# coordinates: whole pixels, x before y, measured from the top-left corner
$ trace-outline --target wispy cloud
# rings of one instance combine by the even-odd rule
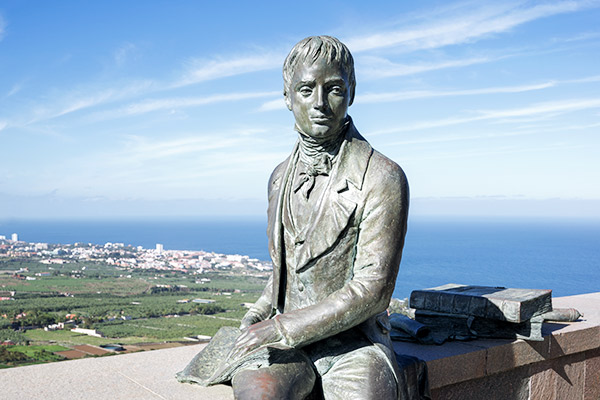
[[[405,91],[373,93],[368,93],[361,95],[357,95],[355,102],[363,104],[396,101],[402,101],[416,99],[441,97],[462,96],[510,93],[518,93],[532,91],[541,90],[567,84],[574,84],[600,82],[600,75],[596,75],[577,79],[553,80],[537,84],[529,84],[513,86],[496,87],[461,90],[437,90]],[[265,111],[269,110],[270,102],[263,105]],[[274,103],[271,108],[276,108]]]
[[[360,37],[349,38],[345,41],[353,51],[357,52],[392,47],[398,47],[408,50],[430,49],[479,40],[494,34],[505,32],[519,25],[538,19],[564,13],[573,12],[587,7],[598,6],[598,1],[559,1],[532,5],[520,3],[488,3],[479,8],[470,3],[463,8],[457,9],[456,13],[444,16],[436,21],[428,21],[424,24],[406,29],[386,31]]]
[[[114,60],[116,65],[120,66],[126,63],[128,59],[134,55],[137,50],[137,48],[134,44],[129,42],[125,42],[115,50],[114,55]]]
[[[487,120],[504,120],[508,122],[515,119],[526,117],[538,117],[551,116],[588,109],[600,108],[600,98],[593,98],[589,99],[577,99],[554,102],[547,102],[531,105],[526,107],[502,110],[483,110],[475,111],[475,116],[446,118],[435,121],[427,121],[419,122],[388,130],[383,130],[371,133],[371,135],[377,135],[441,127]]]
[[[131,143],[127,146],[128,150],[125,154],[124,160],[128,163],[152,160],[162,158],[180,156],[191,153],[198,154],[204,152],[227,148],[238,145],[246,139],[239,137],[224,138],[216,140],[206,140],[205,136],[193,136],[161,141],[150,141],[142,137],[133,137]]]
[[[119,88],[115,87],[96,90],[95,92],[90,89],[90,93],[86,93],[82,94],[83,89],[63,94],[62,98],[58,98],[51,104],[42,104],[27,110],[27,114],[20,117],[13,117],[11,121],[11,126],[26,127],[44,121],[64,116],[79,111],[140,95],[146,93],[156,86],[153,81],[139,81]]]
[[[555,132],[563,132],[585,130],[600,127],[600,123],[580,125],[564,125],[549,127],[548,126],[542,127],[512,128],[509,130],[503,130],[499,132],[480,132],[472,134],[452,134],[434,135],[426,137],[419,136],[418,138],[390,142],[388,145],[393,146],[400,145],[404,146],[409,145],[415,145],[441,143],[475,140],[480,141],[484,139],[504,138],[511,137],[550,133]]]
[[[538,84],[515,86],[496,87],[462,90],[436,91],[410,91],[375,93],[368,93],[363,95],[357,96],[356,103],[362,104],[410,100],[414,99],[443,97],[456,96],[463,96],[489,94],[514,93],[524,92],[544,89],[556,86],[556,81],[551,81]]]
[[[476,3],[468,2],[450,7],[446,12],[434,14],[434,20],[421,16],[426,21],[420,25],[402,29],[346,38],[344,41],[354,53],[390,48],[411,51],[436,48],[476,41],[491,35],[505,32],[517,26],[534,20],[559,14],[577,11],[585,8],[600,6],[600,2],[593,0],[548,2],[534,5],[522,2],[490,3],[477,7]],[[243,74],[276,68],[279,68],[286,52],[272,50],[261,50],[257,54],[225,57],[221,56],[205,59],[196,58],[189,61],[182,78],[174,83],[171,87],[178,87]],[[409,75],[446,68],[461,67],[488,62],[497,61],[499,57],[473,57],[465,59],[410,65],[394,63],[384,58],[363,56],[360,61],[364,64],[364,73],[369,76],[382,77]],[[263,111],[281,107],[274,102],[264,105]]]
[[[561,83],[583,83],[600,82],[600,75],[596,75],[594,76],[586,77],[561,81]]]
[[[141,114],[154,111],[168,109],[166,110],[206,105],[216,103],[231,101],[236,101],[273,96],[280,92],[272,92],[235,93],[221,94],[203,97],[170,98],[164,99],[151,99],[129,105],[120,110],[122,114],[132,115]]]
[[[11,88],[3,97],[6,98],[10,97],[16,94],[21,91],[22,87],[22,84],[20,83],[16,83],[18,84],[14,84]]]
[[[433,21],[428,18],[422,25],[406,28],[347,38],[343,40],[354,53],[389,48],[403,49],[407,51],[429,49],[475,41],[490,35],[504,32],[514,27],[537,19],[597,5],[595,1],[564,1],[534,5],[523,4],[520,2],[504,4],[489,4],[477,7],[470,3],[452,7],[445,13],[438,13]],[[219,56],[211,58],[198,58],[189,60],[182,78],[173,83],[172,87],[179,87],[202,82],[280,67],[286,52],[271,50],[261,50],[257,54],[237,56]],[[362,56],[360,61],[365,64],[365,75],[383,77],[407,75],[447,68],[460,67],[494,61],[498,58],[484,57],[475,57],[459,60],[452,60],[414,65],[397,64],[383,58]],[[275,107],[273,103],[264,107]]]
[[[259,107],[258,111],[270,111],[286,109],[286,105],[283,96],[281,96],[279,98],[265,102]],[[277,93],[279,94],[281,95],[281,93]]]
[[[480,64],[498,60],[499,58],[482,57],[454,60],[448,60],[435,63],[409,64],[403,64],[395,63],[387,59],[380,57],[363,57],[361,61],[360,70],[362,75],[368,78],[376,79],[399,76],[411,75],[435,70],[468,66],[476,64]]]
[[[563,113],[595,108],[600,108],[600,98],[593,98],[589,99],[577,99],[554,102],[546,102],[522,108],[502,110],[481,111],[483,119],[505,118],[509,118],[545,114],[550,114]]]
[[[420,154],[418,158],[414,159],[422,160],[459,159],[470,158],[468,157],[480,158],[495,155],[500,155],[526,153],[534,153],[560,150],[564,151],[568,150],[581,149],[584,145],[569,145],[567,146],[563,143],[553,143],[549,144],[528,147],[518,146],[504,146],[499,148],[487,150],[483,150],[480,148],[457,152],[442,152],[426,154]],[[410,160],[414,158],[410,157],[403,158],[405,160]]]
[[[586,32],[573,36],[561,38],[553,38],[552,41],[556,43],[568,43],[572,42],[583,41],[593,39],[600,38],[600,32]]]
[[[220,57],[212,59],[194,59],[188,62],[186,71],[181,79],[173,84],[173,88],[231,76],[260,71],[280,67],[285,54],[281,54],[273,52],[262,52],[264,53],[254,55],[228,58]]]
[[[0,120],[0,131],[4,130],[8,125],[8,123],[6,121]]]
[[[285,158],[287,152],[265,148],[259,144],[256,133],[265,133],[265,129],[258,127],[248,127],[244,130],[230,129],[219,131],[197,131],[179,134],[175,138],[157,139],[139,135],[129,135],[120,144],[117,150],[105,150],[64,160],[56,165],[51,166],[44,174],[49,177],[48,182],[41,184],[42,188],[59,187],[62,193],[93,195],[101,195],[108,192],[122,194],[131,193],[131,188],[135,187],[135,193],[148,198],[182,196],[201,197],[225,194],[230,185],[249,186],[259,197],[262,193],[262,183],[267,179],[270,167]],[[55,178],[59,175],[63,178],[58,183]],[[84,163],[86,168],[73,167]],[[158,135],[163,138],[169,135]]]
[[[59,109],[49,115],[45,115],[45,119],[58,117],[75,112],[80,110],[123,99],[143,93],[149,90],[154,84],[152,81],[141,81],[119,88],[113,88],[105,89],[89,95],[72,95],[68,96]]]

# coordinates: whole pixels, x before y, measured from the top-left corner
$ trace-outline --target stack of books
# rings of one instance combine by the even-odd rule
[[[544,315],[552,310],[551,290],[531,289],[515,289],[500,287],[474,286],[455,284],[448,284],[443,286],[427,289],[412,291],[410,298],[410,306],[414,311],[414,319],[430,328],[434,336],[450,339],[491,338],[516,338],[537,341],[543,340],[542,333],[542,324],[544,320]]]

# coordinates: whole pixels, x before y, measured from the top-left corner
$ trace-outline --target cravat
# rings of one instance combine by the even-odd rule
[[[306,170],[299,173],[300,180],[294,188],[294,192],[298,192],[298,190],[302,189],[302,193],[306,200],[308,199],[310,192],[313,188],[315,183],[315,179],[317,175],[329,175],[332,165],[331,156],[328,154],[321,154],[311,160],[311,163],[307,163],[301,160],[301,165],[302,163]]]

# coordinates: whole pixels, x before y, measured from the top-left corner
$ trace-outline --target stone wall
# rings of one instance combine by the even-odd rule
[[[569,400],[573,399],[600,400],[600,293],[552,299],[555,308],[576,308],[585,315],[579,321],[572,323],[544,323],[544,341],[538,342],[499,340],[479,340],[468,342],[452,342],[439,346],[427,346],[403,343],[395,343],[396,351],[420,357],[427,361],[433,400],[481,400]]]

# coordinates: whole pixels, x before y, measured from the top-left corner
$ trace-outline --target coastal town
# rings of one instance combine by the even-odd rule
[[[265,272],[272,269],[271,263],[247,256],[238,254],[228,255],[205,251],[177,250],[165,250],[163,244],[156,244],[155,249],[146,249],[141,246],[135,246],[108,242],[104,244],[81,243],[67,244],[32,243],[19,240],[18,234],[14,233],[9,237],[0,234],[0,258],[16,258],[30,260],[49,265],[48,272],[38,272],[38,277],[52,275],[52,265],[88,262],[104,263],[124,270],[135,269],[151,269],[159,271],[168,271],[172,270],[199,275],[210,272],[229,270],[236,271]],[[36,280],[35,276],[23,276],[23,279]]]
[[[247,309],[260,295],[272,270],[271,263],[240,254],[222,254],[210,251],[165,249],[161,243],[150,249],[121,243],[88,243],[58,244],[21,241],[16,232],[8,236],[0,235],[0,368],[83,357],[177,346],[209,339],[222,325],[238,326]]]

